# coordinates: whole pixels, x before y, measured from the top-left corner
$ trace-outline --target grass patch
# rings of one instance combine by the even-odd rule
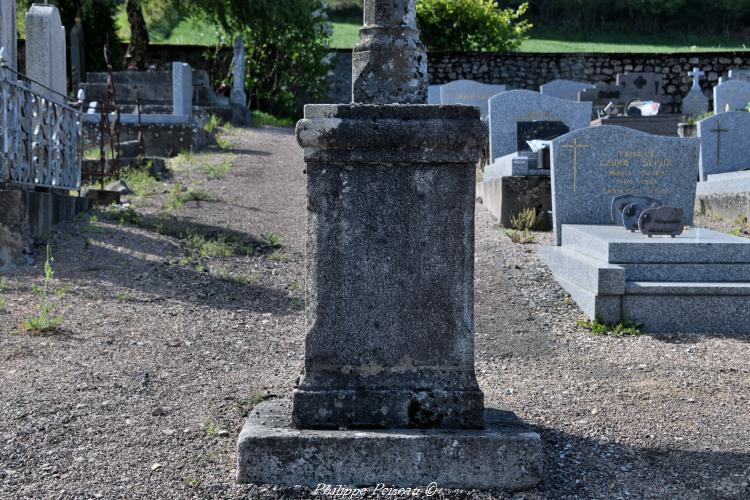
[[[103,212],[105,217],[110,220],[117,221],[119,226],[130,225],[141,227],[145,225],[145,221],[143,216],[130,207],[122,208],[112,205],[114,206],[107,207]]]
[[[200,488],[201,484],[202,484],[200,480],[193,478],[189,477],[185,479],[185,483],[187,486],[191,488],[196,489]]]
[[[231,149],[232,145],[231,141],[227,138],[217,137],[216,140],[216,144],[219,149],[225,151]]]
[[[252,111],[252,123],[254,127],[272,126],[277,127],[294,127],[296,123],[296,119],[277,117],[261,111]]]
[[[221,120],[216,114],[211,114],[208,119],[203,128],[207,133],[212,134],[222,125]]]
[[[211,199],[210,195],[206,192],[197,190],[191,187],[184,189],[181,183],[176,183],[169,192],[165,205],[166,210],[173,210],[183,207],[186,203],[194,201],[197,202],[206,201],[210,201]]]
[[[84,151],[83,156],[85,160],[99,160],[101,156],[101,153],[99,148],[91,147],[93,148],[89,148]]]
[[[509,237],[513,242],[517,244],[532,244],[535,242],[535,238],[533,234],[527,229],[521,231],[513,229],[505,229],[505,235]]]
[[[266,244],[269,248],[281,248],[283,240],[280,236],[274,233],[271,233],[267,235],[262,235],[263,238]]]
[[[599,318],[592,321],[587,319],[578,321],[577,325],[590,331],[593,335],[602,336],[622,337],[629,336],[638,336],[642,335],[642,331],[643,325],[630,321],[623,321],[616,324],[608,324],[601,322]]]
[[[205,432],[208,437],[217,437],[220,430],[219,426],[213,419],[209,419],[206,423],[204,427]]]
[[[236,407],[242,415],[244,417],[248,416],[253,409],[259,404],[268,399],[269,399],[269,396],[262,394],[258,393],[254,393],[248,397],[234,401]]]
[[[231,239],[222,234],[212,238],[195,232],[189,232],[185,234],[183,244],[186,249],[194,252],[194,255],[201,258],[224,257],[228,257],[236,255],[244,255],[248,256],[254,253],[254,247]],[[187,264],[192,263],[191,259]]]
[[[269,260],[273,262],[283,263],[288,262],[290,258],[289,257],[288,255],[282,252],[278,251],[276,251],[268,257]]]
[[[123,173],[122,178],[129,188],[139,196],[144,197],[152,194],[158,187],[161,179],[152,174],[153,166],[152,162],[147,162],[137,168],[128,169]]]
[[[7,301],[4,297],[0,296],[0,312],[6,312],[7,308]],[[4,292],[6,285],[4,278],[0,278],[0,295]]]
[[[748,219],[746,215],[742,214],[734,221],[734,226],[730,233],[735,236],[744,237],[750,235],[750,226],[748,223]]]
[[[38,302],[36,306],[36,315],[24,320],[21,326],[23,330],[32,333],[46,333],[58,330],[65,319],[61,316],[54,316],[53,311],[54,304],[51,299],[51,295],[55,295],[58,299],[62,299],[65,293],[65,289],[52,290],[51,283],[54,276],[54,272],[52,266],[53,259],[51,247],[47,245],[44,267],[44,276],[42,286],[32,285],[32,289],[37,298]]]
[[[204,167],[204,170],[208,176],[210,180],[222,179],[229,174],[233,167],[233,160],[227,160],[217,165],[209,164]]]

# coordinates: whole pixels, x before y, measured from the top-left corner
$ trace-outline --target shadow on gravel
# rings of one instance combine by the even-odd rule
[[[660,342],[671,344],[694,344],[699,343],[707,338],[729,339],[750,344],[750,336],[746,334],[669,334],[645,333],[644,335],[649,336]]]
[[[660,448],[647,448],[608,443],[565,433],[558,430],[542,427],[534,427],[533,431],[541,433],[544,450],[544,467],[543,480],[536,491],[550,498],[572,497],[579,498],[720,498],[750,498],[750,453],[736,453],[716,451],[694,451]]]
[[[230,148],[220,152],[225,152],[239,155],[260,156],[268,157],[269,156],[273,156],[273,153],[266,151],[254,150],[250,149],[230,147]]]

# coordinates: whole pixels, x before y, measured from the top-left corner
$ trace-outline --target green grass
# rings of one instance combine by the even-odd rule
[[[746,50],[745,46],[729,37],[709,35],[678,33],[664,33],[656,35],[643,35],[628,33],[615,33],[607,32],[588,34],[572,31],[565,31],[537,28],[532,31],[530,39],[524,42],[521,47],[521,52],[601,52],[606,53],[639,52],[654,53]],[[333,33],[331,43],[331,48],[352,48],[358,39],[358,32],[361,25],[361,20],[350,19],[333,21]]]
[[[183,187],[181,183],[176,183],[170,191],[168,195],[165,207],[168,210],[172,210],[180,208],[187,202],[196,201],[196,202],[205,201],[210,201],[212,198],[208,193],[194,189],[193,187],[189,187],[187,190],[183,190]]]
[[[157,9],[144,12],[149,33],[150,43],[203,45],[208,46],[214,45],[220,41],[220,34],[214,25],[190,18],[183,18],[178,12],[172,11]],[[125,2],[123,2],[116,18],[119,38],[126,43],[130,38],[130,28],[125,10]]]
[[[252,111],[253,126],[258,127],[268,126],[283,127],[294,127],[296,123],[296,119],[288,118],[282,118],[260,111]]]
[[[209,164],[204,166],[204,170],[210,179],[221,179],[227,176],[231,171],[233,167],[233,163],[232,160],[227,160],[217,165]]]

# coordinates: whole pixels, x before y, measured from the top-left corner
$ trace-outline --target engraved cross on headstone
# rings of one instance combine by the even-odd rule
[[[705,72],[701,71],[699,67],[695,67],[693,71],[689,72],[688,71],[688,76],[692,77],[693,79],[693,88],[701,89],[700,88],[700,78],[705,75]]]
[[[721,122],[717,121],[717,129],[710,129],[709,132],[717,134],[717,164],[719,164],[721,159],[721,134],[725,132],[729,132],[729,130],[721,128]]]
[[[573,155],[573,192],[575,193],[577,189],[577,163],[578,149],[583,148],[589,148],[591,145],[578,144],[577,139],[574,139],[572,144],[563,146],[564,149],[572,149]]]

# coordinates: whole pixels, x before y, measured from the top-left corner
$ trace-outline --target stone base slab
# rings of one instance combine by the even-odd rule
[[[439,488],[524,490],[534,487],[542,478],[542,446],[539,434],[529,431],[511,411],[486,409],[484,430],[314,430],[296,429],[291,426],[291,403],[288,399],[264,402],[254,409],[244,426],[238,441],[238,482],[249,483],[315,487],[321,483],[354,486],[373,486],[380,483],[401,487],[426,487],[434,481]]]

